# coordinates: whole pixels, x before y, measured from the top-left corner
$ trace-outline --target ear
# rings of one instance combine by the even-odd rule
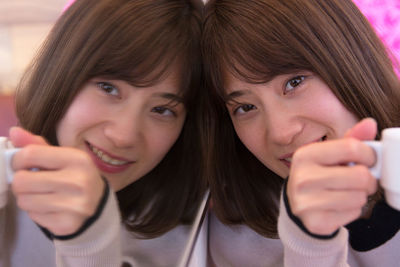
[[[15,147],[23,147],[27,145],[32,144],[47,145],[47,143],[43,137],[36,135],[33,134],[28,131],[24,130],[23,128],[17,127],[11,127],[9,133],[9,138]]]
[[[344,137],[350,137],[361,140],[373,140],[375,137],[377,133],[377,124],[375,120],[371,118],[367,118],[362,120],[355,125],[345,133]]]

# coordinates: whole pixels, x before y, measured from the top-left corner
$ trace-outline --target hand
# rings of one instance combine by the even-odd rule
[[[361,214],[363,206],[367,203],[368,196],[376,192],[377,188],[377,181],[369,172],[368,167],[373,165],[376,159],[374,151],[359,140],[370,140],[375,137],[377,130],[376,122],[371,119],[364,119],[348,131],[343,138],[335,140],[310,144],[298,149],[293,156],[287,190],[289,204],[294,215],[300,218],[305,227],[312,233],[320,235],[330,235],[340,227],[349,223],[358,218]],[[355,162],[354,166],[347,166],[351,162]]]
[[[67,235],[75,233],[83,224],[86,220],[94,214],[104,191],[104,183],[97,169],[88,155],[83,151],[74,148],[50,146],[42,137],[34,135],[18,127],[10,129],[10,139],[14,146],[23,148],[13,156],[12,166],[15,171],[14,179],[12,185],[12,191],[16,198],[18,207],[26,211],[32,220],[56,235]],[[38,171],[32,171],[31,168],[38,168]]]

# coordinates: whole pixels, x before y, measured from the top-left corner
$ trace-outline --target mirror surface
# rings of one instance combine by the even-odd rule
[[[22,74],[32,59],[54,24],[59,17],[68,1],[69,0],[0,0],[0,96],[4,95],[11,97]],[[208,194],[206,194],[198,211],[198,214],[193,225],[188,225],[174,230],[184,232],[184,237],[175,248],[175,262],[181,266],[191,266],[189,261],[192,261],[193,250],[199,239],[200,228],[203,224],[206,209],[208,201]],[[163,248],[171,247],[171,243],[166,237],[161,237],[150,240],[144,240],[141,243],[143,250],[157,248],[163,254]],[[148,254],[142,254],[143,257],[152,257]],[[2,135],[6,135],[7,130],[4,130]],[[6,103],[10,104],[8,98]],[[152,263],[151,266],[158,267]],[[12,122],[15,123],[15,116]]]

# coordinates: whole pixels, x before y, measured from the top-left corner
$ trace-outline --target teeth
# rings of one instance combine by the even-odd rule
[[[291,162],[292,162],[292,158],[285,158],[286,161]]]
[[[120,166],[118,165],[123,165],[128,163],[127,161],[123,161],[115,159],[112,158],[104,153],[100,150],[92,146],[90,146],[91,150],[95,153],[98,158],[107,163],[113,165]]]

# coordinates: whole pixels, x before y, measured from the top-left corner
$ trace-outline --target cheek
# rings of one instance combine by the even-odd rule
[[[345,108],[339,100],[333,96],[327,99],[326,97],[324,101],[320,101],[320,108],[314,112],[323,120],[327,121],[327,124],[331,125],[334,130],[337,137],[342,137],[348,129],[354,126],[359,120],[355,115]],[[325,107],[331,107],[328,109]]]
[[[326,85],[322,83],[318,83],[316,87],[318,87],[318,90],[314,90],[312,97],[311,97],[299,107],[303,111],[303,115],[312,120],[333,129],[335,137],[342,137],[345,132],[350,128],[357,123],[359,119],[355,115],[345,108],[345,107],[334,94]]]
[[[337,125],[337,136],[339,137],[343,137],[346,132],[356,124],[359,120],[356,116],[349,111],[343,107],[342,110],[340,118],[338,118],[337,122],[338,120],[339,125]]]
[[[82,100],[78,97],[70,106],[65,114],[58,124],[56,130],[57,138],[59,145],[64,146],[73,146],[77,136],[83,131],[91,125],[95,124],[95,119],[102,116],[96,113],[99,113],[97,109],[89,104],[85,101],[79,101]]]
[[[270,145],[269,142],[264,124],[259,123],[251,126],[247,125],[246,127],[238,126],[234,126],[240,140],[251,153],[265,166],[274,172],[283,177],[284,177],[288,174],[282,172],[281,168],[277,166],[279,163],[274,159],[270,150],[269,149]]]
[[[254,121],[243,124],[238,123],[234,123],[234,127],[237,134],[239,138],[246,148],[259,159],[263,158],[264,152],[268,146],[267,145],[268,140],[267,140],[264,128],[265,128],[264,124],[259,121],[255,120]]]
[[[75,123],[77,122],[76,117],[74,114],[67,111],[67,112],[61,120],[58,125],[56,130],[57,138],[58,142],[60,146],[72,146],[73,144],[74,137],[76,133],[76,128],[80,126]]]
[[[174,144],[180,135],[182,130],[183,125],[183,121],[181,122],[177,122],[176,124],[165,127],[159,128],[161,127],[155,127],[151,129],[145,134],[147,141],[149,152],[153,158],[159,161],[164,157]]]

